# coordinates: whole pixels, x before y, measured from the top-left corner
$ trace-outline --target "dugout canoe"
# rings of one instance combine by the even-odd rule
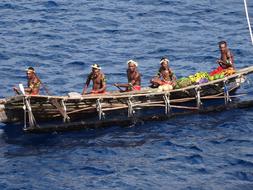
[[[0,99],[0,122],[5,124],[20,123],[24,124],[24,130],[33,132],[44,131],[54,131],[73,130],[87,127],[88,126],[103,126],[120,122],[124,123],[141,118],[144,120],[147,118],[155,119],[161,117],[168,117],[176,113],[180,114],[186,112],[197,112],[210,110],[210,106],[217,109],[222,104],[226,105],[230,103],[232,98],[238,96],[235,92],[245,80],[246,75],[253,72],[253,66],[238,70],[235,74],[227,77],[202,84],[189,86],[184,88],[167,91],[158,91],[158,89],[146,88],[140,91],[119,93],[121,92],[110,92],[105,94],[93,95],[89,94],[81,96],[71,94],[66,96],[25,95],[21,95]],[[219,102],[215,108],[215,102]]]

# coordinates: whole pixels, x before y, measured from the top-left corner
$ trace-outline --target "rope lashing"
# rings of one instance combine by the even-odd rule
[[[224,85],[224,98],[225,104],[227,104],[232,101],[230,97],[228,88],[226,82],[227,84],[227,80],[225,80],[223,81]]]
[[[102,109],[102,106],[99,98],[98,100],[97,98],[96,103],[96,108],[98,113],[99,119],[100,120],[102,120],[104,118],[105,114]]]
[[[168,115],[170,114],[171,110],[170,101],[170,97],[169,99],[170,95],[169,92],[167,95],[167,93],[163,96],[165,103],[165,114]]]
[[[67,109],[63,98],[61,101],[61,104],[63,108],[64,114],[63,113],[64,116],[63,121],[65,122],[70,120],[70,118],[67,114]]]
[[[127,101],[128,107],[128,117],[133,117],[135,112],[133,108],[133,104],[131,100],[131,96],[130,99],[129,97]]]
[[[25,96],[23,99],[23,103],[24,117],[24,128],[26,131],[27,126],[26,123],[27,118],[26,116],[27,112],[26,114],[27,111],[26,110],[26,106],[25,103],[26,105],[25,100]]]
[[[196,96],[197,105],[198,109],[201,109],[202,107],[201,97],[200,92],[200,87],[199,86],[195,88]]]

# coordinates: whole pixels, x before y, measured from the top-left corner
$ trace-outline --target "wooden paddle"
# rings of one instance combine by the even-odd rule
[[[120,91],[121,92],[125,92],[127,90],[124,90],[115,83],[114,86],[118,88]]]
[[[32,112],[30,103],[27,98],[24,99],[26,106],[25,105],[26,109],[24,115],[24,121],[26,127],[26,113],[28,110],[28,118],[30,127],[37,127],[36,121]],[[19,88],[21,92],[24,96],[26,96],[25,91],[23,84],[19,84]]]

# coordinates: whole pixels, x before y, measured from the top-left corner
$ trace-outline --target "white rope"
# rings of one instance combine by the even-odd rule
[[[63,98],[61,101],[61,104],[63,108],[64,112],[64,116],[63,121],[65,122],[70,120],[69,116],[67,114],[67,109]]]
[[[247,5],[247,1],[245,0],[244,0],[245,10],[246,15],[249,29],[250,34],[251,38],[252,46],[253,44],[253,38],[251,26],[249,17]]]
[[[227,104],[232,101],[229,94],[229,90],[226,83],[227,83],[227,80],[225,80],[224,83],[224,96],[225,104]]]
[[[27,110],[26,112],[25,98],[23,98],[23,102],[24,106],[23,104],[24,116],[24,129],[28,128],[27,127],[26,120],[27,122],[26,115]]]
[[[196,94],[197,105],[198,109],[201,109],[202,107],[201,97],[200,92],[200,87],[199,86],[195,88]]]
[[[133,108],[133,104],[131,100],[131,98],[129,98],[127,102],[128,106],[128,117],[133,117],[135,112]]]
[[[102,109],[102,106],[99,98],[98,100],[97,98],[96,103],[96,108],[99,115],[99,120],[103,120],[101,119],[104,118],[105,114]]]
[[[164,98],[165,104],[165,114],[168,115],[170,114],[171,109],[169,96],[171,96],[169,94],[165,94],[163,98]]]

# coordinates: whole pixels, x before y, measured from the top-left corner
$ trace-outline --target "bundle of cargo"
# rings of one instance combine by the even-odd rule
[[[189,76],[189,78],[192,82],[194,84],[198,84],[205,83],[209,81],[210,81],[210,75],[206,72],[197,72],[196,74],[192,75]]]
[[[178,89],[183,88],[189,86],[193,85],[192,84],[191,80],[189,78],[185,77],[178,79],[176,84],[174,88],[174,89]]]
[[[177,80],[177,84],[175,85],[174,89],[178,89],[186,87],[192,85],[207,83],[207,82],[215,80],[222,79],[235,73],[235,70],[232,68],[230,68],[223,71],[223,72],[212,75],[211,75],[207,72],[198,72],[193,75],[189,75],[188,77],[184,77]]]

